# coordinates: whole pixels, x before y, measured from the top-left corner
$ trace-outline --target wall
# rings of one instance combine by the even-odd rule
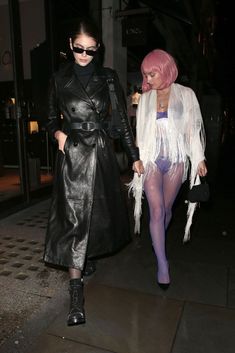
[[[127,83],[127,48],[122,46],[122,34],[121,19],[115,17],[116,10],[119,10],[119,1],[111,0],[102,0],[102,25],[103,41],[105,48],[105,57],[104,66],[110,67],[116,70],[119,76],[120,81],[125,92],[126,91]]]

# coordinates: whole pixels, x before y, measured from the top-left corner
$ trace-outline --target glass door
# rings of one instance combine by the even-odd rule
[[[20,204],[26,204],[51,192],[53,157],[52,146],[49,142],[48,135],[43,126],[43,122],[45,118],[45,94],[48,82],[48,75],[44,76],[42,88],[42,76],[40,72],[46,65],[42,62],[38,62],[38,48],[42,47],[39,42],[45,42],[44,8],[44,1],[24,2],[10,0],[0,3],[0,130],[0,216],[10,209]],[[44,49],[43,55],[44,59],[47,54]]]
[[[9,14],[9,7],[7,2],[3,2],[0,6],[0,40],[0,85],[0,204],[12,198],[22,198],[22,190],[20,184],[20,177],[19,162],[18,147],[17,126],[15,106],[15,96],[13,76],[12,54],[11,43],[10,19]],[[3,204],[3,210],[6,206],[6,203]]]

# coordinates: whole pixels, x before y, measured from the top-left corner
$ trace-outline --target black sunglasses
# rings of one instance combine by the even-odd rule
[[[79,47],[74,47],[73,45],[73,51],[76,53],[83,54],[81,53],[86,52],[87,55],[90,56],[94,56],[96,54],[96,50],[83,49]]]

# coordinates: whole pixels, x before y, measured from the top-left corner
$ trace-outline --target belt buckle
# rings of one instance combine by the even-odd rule
[[[95,129],[95,123],[93,122],[82,122],[81,127],[83,131],[94,131]]]

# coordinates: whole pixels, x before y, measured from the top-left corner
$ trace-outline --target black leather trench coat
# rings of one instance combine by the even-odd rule
[[[109,134],[108,124],[110,120],[110,101],[108,87],[106,80],[107,71],[114,79],[123,130],[122,139],[130,156],[134,162],[139,159],[138,148],[135,147],[132,133],[125,110],[125,105],[116,73],[112,69],[96,68],[85,89],[75,74],[73,62],[56,73],[52,79],[49,97],[49,118],[47,127],[53,139],[55,131],[60,129],[68,135],[63,152],[59,150],[57,151],[53,193],[46,236],[44,258],[45,262],[72,268],[83,269],[86,255],[89,258],[114,253],[130,241],[130,235],[128,221],[128,215],[123,196],[118,167],[113,147],[113,142]],[[102,124],[102,128],[86,131],[79,129],[73,129],[74,124],[82,122],[92,122]],[[87,128],[86,123],[83,128]]]

